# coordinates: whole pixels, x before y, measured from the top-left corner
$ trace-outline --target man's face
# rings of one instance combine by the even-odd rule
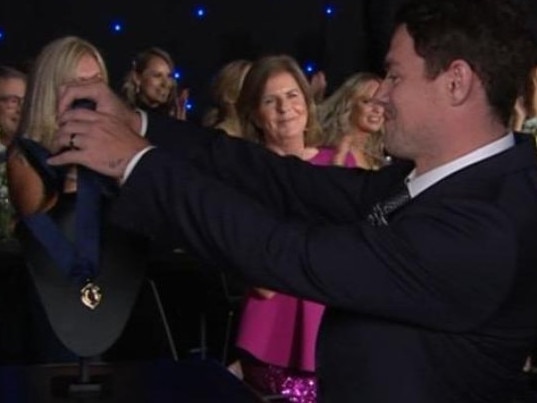
[[[400,26],[395,32],[386,59],[387,74],[374,98],[385,107],[385,145],[388,152],[395,156],[416,161],[428,153],[434,152],[435,144],[435,128],[442,111],[439,105],[439,85],[436,79],[427,78],[424,59],[415,52],[414,43],[405,26]]]
[[[11,139],[18,128],[20,117],[22,103],[24,99],[26,88],[26,84],[24,80],[19,78],[7,78],[5,79],[0,79],[0,128],[3,134],[7,137],[7,141]],[[2,139],[3,143],[6,139]]]

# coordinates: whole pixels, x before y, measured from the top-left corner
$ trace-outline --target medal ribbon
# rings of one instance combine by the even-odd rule
[[[77,165],[77,190],[75,210],[75,226],[74,241],[69,240],[47,213],[38,213],[23,217],[22,221],[46,250],[56,264],[57,268],[69,278],[81,286],[93,280],[98,274],[100,235],[100,226],[101,186],[99,182],[100,176],[94,172]],[[29,148],[27,143],[25,150],[32,153],[40,165],[42,174],[55,175],[58,191],[63,182],[62,175],[50,172],[53,168],[46,163],[49,153],[42,146],[28,139],[21,139],[28,143],[33,143]]]

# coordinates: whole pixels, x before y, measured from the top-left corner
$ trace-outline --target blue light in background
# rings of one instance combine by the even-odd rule
[[[3,41],[5,38],[5,33],[3,29],[1,27],[0,30],[0,41]]]
[[[206,14],[206,10],[205,8],[200,6],[195,9],[195,16],[200,19],[204,18]]]
[[[311,62],[307,62],[304,67],[304,69],[307,73],[311,73],[315,72],[316,68],[316,67],[315,63]]]
[[[110,27],[113,33],[120,33],[123,31],[124,27],[122,22],[118,20],[113,20],[110,26]]]
[[[175,69],[173,75],[173,77],[175,80],[179,80],[181,77],[181,73],[179,69]]]
[[[188,100],[190,101],[187,101],[186,105],[185,105],[187,110],[189,110],[189,111],[193,109],[194,109],[194,103],[193,105],[192,101]]]
[[[327,5],[326,7],[325,5],[325,14],[328,16],[332,16],[334,13],[334,9],[331,5]]]

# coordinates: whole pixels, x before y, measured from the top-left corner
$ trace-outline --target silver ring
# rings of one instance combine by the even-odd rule
[[[69,149],[75,149],[76,147],[74,143],[75,141],[76,133],[72,133],[70,136],[69,145]]]

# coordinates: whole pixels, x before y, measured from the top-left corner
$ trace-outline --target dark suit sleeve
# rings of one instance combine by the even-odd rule
[[[122,225],[155,237],[167,237],[187,244],[191,251],[212,262],[237,268],[254,284],[318,301],[332,307],[455,331],[467,329],[483,321],[496,309],[505,296],[513,275],[514,245],[508,240],[515,239],[507,220],[492,207],[483,203],[452,200],[425,208],[408,206],[390,226],[374,227],[357,221],[346,223],[314,223],[308,220],[287,216],[266,207],[250,197],[185,163],[168,157],[165,153],[153,150],[142,159],[123,188],[115,210],[115,220]],[[323,180],[316,176],[312,180]]]
[[[374,200],[362,190],[362,185],[367,182],[369,173],[360,169],[352,169],[337,167],[324,167],[314,166],[295,157],[281,157],[256,144],[228,136],[220,130],[199,127],[192,123],[150,115],[147,138],[163,152],[168,153],[173,159],[187,159],[205,174],[229,185],[248,195],[267,207],[282,214],[292,215],[317,221],[330,220],[348,220],[360,218]],[[313,179],[321,176],[322,180]],[[383,183],[376,178],[377,183]]]

